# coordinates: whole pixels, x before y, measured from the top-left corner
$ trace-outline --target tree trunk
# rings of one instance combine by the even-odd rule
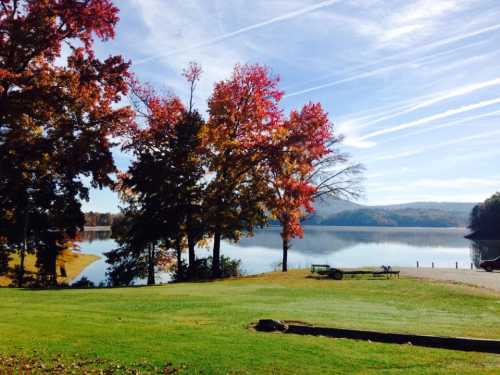
[[[29,221],[28,210],[26,210],[25,214],[25,218],[23,232],[23,246],[20,253],[20,261],[18,279],[18,287],[23,287],[24,283],[25,267],[25,256],[28,250],[28,229]]]
[[[148,264],[148,279],[147,284],[150,285],[155,285],[155,244],[151,244],[149,249]]]
[[[221,274],[220,265],[220,251],[221,235],[220,231],[217,227],[214,234],[213,256],[212,265],[212,277],[215,278],[220,278]]]
[[[177,273],[179,277],[182,277],[183,270],[182,267],[182,253],[181,242],[179,237],[177,237],[176,242],[176,246],[177,266]]]
[[[193,236],[189,234],[189,228],[188,230],[188,259],[189,265],[188,265],[190,272],[194,269],[195,263],[195,241],[193,240]]]
[[[191,275],[193,274],[196,260],[195,253],[195,245],[196,245],[193,234],[192,223],[191,207],[189,207],[187,211],[187,215],[186,222],[187,229],[188,255],[188,266],[189,274]]]
[[[282,268],[282,272],[287,272],[288,270],[288,264],[287,266],[288,258],[289,242],[288,240],[283,238],[283,251]]]
[[[56,253],[55,253],[53,257],[51,257],[51,266],[50,270],[51,274],[50,284],[53,288],[57,287],[57,256],[58,250],[56,249],[54,249]]]
[[[24,244],[20,252],[20,261],[18,273],[18,287],[23,287],[24,283],[25,263],[25,257],[26,249],[26,245]]]

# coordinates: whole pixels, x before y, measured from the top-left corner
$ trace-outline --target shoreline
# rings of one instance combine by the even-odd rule
[[[313,224],[306,224],[302,226],[305,228],[335,228],[341,230],[348,230],[352,229],[361,230],[375,230],[373,229],[382,230],[394,231],[413,230],[420,230],[439,231],[446,230],[465,231],[468,229],[465,227],[421,227],[399,226],[368,226],[370,225],[362,226],[344,226]],[[93,227],[89,226],[85,226],[83,231],[86,232],[111,231],[111,226],[97,226]],[[279,225],[270,225],[263,228],[259,228],[256,230],[278,229],[282,227]]]
[[[58,260],[58,270],[60,265],[64,265],[67,277],[63,277],[58,273],[58,283],[63,283],[70,284],[89,266],[101,258],[97,255],[78,252],[70,252],[72,253],[67,253],[62,256],[62,260]],[[30,254],[26,258],[26,276],[33,276],[36,271],[35,262],[36,261],[35,256]],[[12,271],[4,276],[0,276],[0,287],[9,287],[14,279]],[[16,266],[18,262],[18,258],[14,257],[9,263],[11,269]]]
[[[111,226],[97,226],[93,227],[89,226],[84,226],[84,228],[83,232],[90,232],[107,231],[111,231]]]

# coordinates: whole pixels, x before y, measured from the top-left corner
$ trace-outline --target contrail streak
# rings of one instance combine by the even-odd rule
[[[421,148],[408,151],[397,154],[394,154],[372,158],[368,161],[373,161],[392,160],[407,157],[414,156],[430,150],[437,149],[446,146],[458,144],[474,140],[493,137],[500,134],[500,130],[482,133],[476,135],[464,137],[432,145],[426,146]]]
[[[414,127],[429,123],[430,122],[462,113],[474,110],[493,105],[500,103],[500,98],[490,100],[482,101],[477,103],[464,106],[446,111],[441,113],[426,117],[413,121],[389,128],[379,130],[368,134],[359,138],[359,140],[364,140],[387,134]]]
[[[342,69],[338,72],[334,74],[330,73],[305,82],[291,84],[283,88],[286,92],[290,89],[294,87],[317,83],[323,80],[330,79],[336,75],[345,74],[351,74],[360,72],[359,67],[368,67],[375,66],[388,58],[383,59],[379,60],[375,63],[364,64],[360,64],[351,68]],[[427,56],[423,56],[414,63],[418,63],[416,64],[423,62],[427,63],[439,60],[440,57],[444,57],[460,51],[468,49],[482,45],[486,43],[486,40],[476,42],[471,43],[458,47],[449,49],[433,54]]]
[[[465,95],[490,87],[500,85],[500,77],[490,80],[472,84],[463,86],[440,95],[437,95],[429,99],[419,103],[397,112],[383,116],[371,121],[367,124],[368,126],[389,119],[401,116],[401,115],[413,112],[420,109],[428,107],[440,102],[457,97]]]
[[[136,61],[136,64],[142,64],[161,57],[166,57],[200,48],[206,47],[224,40],[258,29],[280,22],[294,18],[332,5],[340,1],[341,0],[325,0],[327,1],[322,1],[314,5],[308,6],[270,19],[265,21],[241,28],[232,32],[227,33],[203,42],[180,49],[174,51],[169,53],[159,54]]]
[[[500,116],[500,110],[494,110],[496,111],[488,112],[483,114],[471,116],[458,120],[453,121],[440,125],[429,128],[426,128],[415,131],[390,138],[378,143],[378,145],[387,143],[405,138],[434,131],[441,129],[447,128],[454,127],[458,125],[466,124],[472,121],[490,117],[495,117]]]
[[[315,91],[325,88],[335,86],[339,84],[353,81],[377,75],[401,67],[410,65],[410,63],[406,62],[405,63],[401,63],[377,69],[363,73],[358,74],[342,79],[330,82],[324,84],[301,90],[288,94],[284,95],[284,98],[296,96]]]
[[[342,79],[293,92],[284,96],[286,98],[300,95],[326,88],[338,85],[338,84],[369,77],[391,70],[417,63],[417,61],[412,61],[408,62],[395,64],[363,73],[358,74]],[[426,50],[431,49],[485,33],[499,29],[500,29],[500,24],[498,24],[471,32],[448,38],[421,46],[406,52],[400,53],[378,60],[378,63],[389,60]],[[420,61],[444,54],[441,52],[434,55],[421,57]],[[358,68],[373,66],[373,64],[361,64]]]

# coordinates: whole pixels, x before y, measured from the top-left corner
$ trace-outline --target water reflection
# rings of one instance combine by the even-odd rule
[[[435,247],[452,248],[467,247],[469,242],[464,238],[465,230],[461,228],[409,228],[355,227],[333,227],[311,226],[306,228],[306,233],[303,239],[296,239],[292,241],[292,246],[295,252],[323,254],[345,250],[363,244],[401,244],[416,247]],[[281,229],[273,227],[258,232],[254,237],[244,238],[239,242],[240,246],[247,247],[259,246],[277,249],[281,249],[282,245],[279,233]]]
[[[92,230],[94,231],[90,231],[80,232],[79,237],[80,235],[81,242],[86,242],[91,243],[94,241],[102,241],[107,240],[111,238],[111,231],[102,231]]]
[[[471,257],[474,264],[476,268],[480,266],[478,265],[482,262],[480,261],[494,259],[500,256],[500,241],[496,240],[473,240],[471,244]]]
[[[460,268],[470,268],[472,262],[477,268],[480,259],[493,258],[500,253],[500,241],[475,241],[471,246],[471,241],[464,239],[467,230],[458,228],[391,228],[357,227],[328,227],[312,226],[306,228],[304,239],[293,240],[289,256],[289,267],[306,267],[313,263],[324,263],[339,267],[379,266],[383,264],[402,267],[407,266],[414,267],[417,261],[424,267],[430,267],[433,262],[436,267],[454,267],[457,261]],[[280,229],[272,227],[259,231],[252,238],[244,238],[237,244],[224,242],[221,249],[222,255],[241,259],[243,267],[249,275],[273,270],[281,260],[281,246]],[[82,275],[97,283],[105,280],[106,265],[103,253],[116,247],[115,241],[111,239],[109,231],[84,232],[80,247],[83,252],[100,255],[102,258],[83,271]],[[205,257],[211,254],[208,249],[197,249],[197,256]]]

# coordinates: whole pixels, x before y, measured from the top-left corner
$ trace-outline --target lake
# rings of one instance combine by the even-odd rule
[[[459,268],[470,268],[472,263],[477,267],[481,259],[490,259],[500,255],[500,241],[469,241],[463,237],[467,232],[465,228],[404,228],[370,227],[340,227],[310,226],[305,228],[304,238],[293,240],[289,256],[289,268],[308,267],[312,264],[328,264],[340,268],[389,265],[396,267],[415,267],[417,260],[422,267],[430,267],[434,261],[435,267],[452,268],[458,262]],[[253,237],[241,239],[238,244],[223,242],[221,249],[223,255],[242,260],[242,267],[246,274],[255,274],[278,269],[281,261],[281,245],[280,228],[272,227],[257,231]],[[101,259],[88,266],[77,279],[84,276],[95,283],[105,280],[106,265],[103,253],[116,248],[116,244],[108,231],[84,232],[80,246],[83,253],[100,255]],[[197,257],[206,257],[210,255],[210,250],[201,247],[197,252]],[[169,274],[164,274],[159,276],[161,282],[169,282]]]

